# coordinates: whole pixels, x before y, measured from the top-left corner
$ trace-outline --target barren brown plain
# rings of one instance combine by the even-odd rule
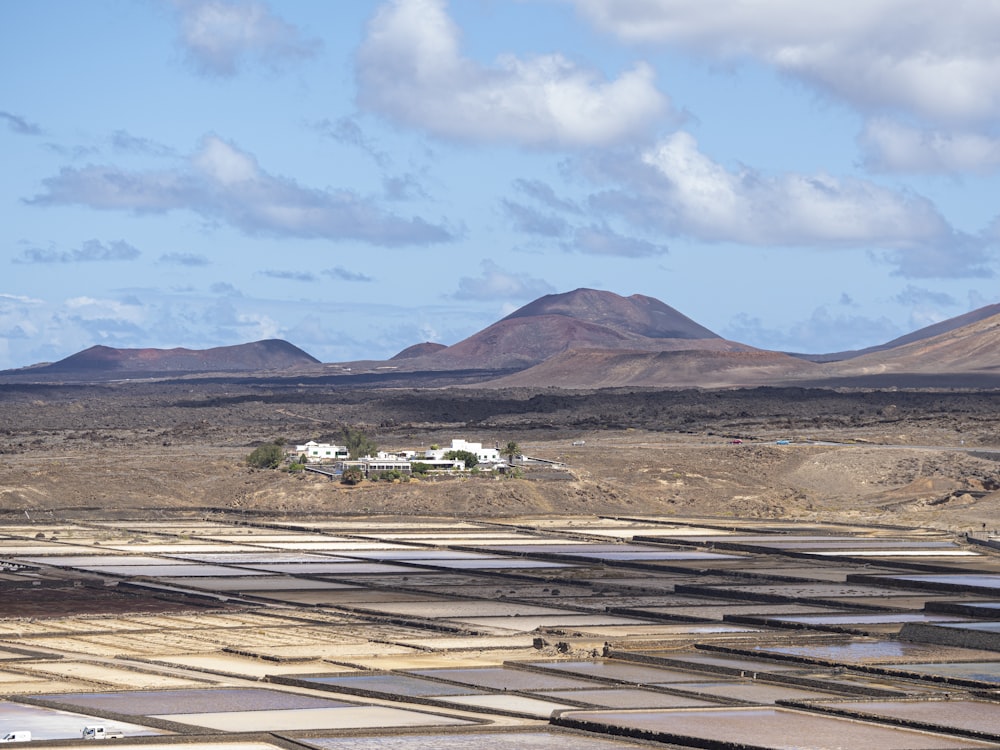
[[[262,379],[201,379],[88,385],[6,385],[0,392],[0,520],[224,514],[291,518],[318,514],[471,517],[565,514],[643,515],[840,521],[966,531],[995,526],[1000,516],[1000,391],[852,391],[788,388],[729,390],[610,390],[602,391],[346,388]],[[344,486],[319,476],[249,469],[244,460],[255,445],[279,438],[294,444],[311,439],[334,441],[344,425],[364,429],[384,449],[421,449],[456,437],[491,445],[516,440],[527,455],[561,463],[560,467],[527,466],[517,480],[474,477]]]

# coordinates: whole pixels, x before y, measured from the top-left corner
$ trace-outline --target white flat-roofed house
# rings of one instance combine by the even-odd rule
[[[332,462],[342,460],[349,457],[349,452],[346,446],[340,446],[332,444],[322,443],[318,443],[314,441],[310,441],[301,445],[296,445],[294,451],[295,456],[305,455],[308,462],[313,463]]]
[[[469,442],[463,439],[453,439],[449,448],[428,449],[424,453],[425,458],[431,460],[444,460],[445,455],[452,451],[466,451],[476,456],[479,464],[488,465],[493,465],[501,462],[501,457],[498,448],[484,448],[480,442]]]
[[[410,461],[403,459],[368,457],[364,457],[356,460],[343,460],[338,462],[337,467],[342,471],[351,468],[359,468],[366,477],[383,472],[397,470],[402,473],[407,474],[411,474],[411,466]]]

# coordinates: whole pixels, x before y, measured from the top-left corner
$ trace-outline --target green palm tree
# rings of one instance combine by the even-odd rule
[[[514,458],[522,452],[517,442],[513,441],[510,441],[501,449],[500,454],[508,459],[508,463],[513,463]]]

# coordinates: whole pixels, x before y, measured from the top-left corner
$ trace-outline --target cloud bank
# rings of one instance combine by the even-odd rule
[[[406,219],[381,209],[376,202],[347,190],[322,190],[304,187],[290,179],[269,174],[261,168],[253,156],[214,135],[204,138],[199,150],[173,170],[134,172],[111,166],[90,165],[79,168],[65,167],[57,175],[43,180],[46,191],[27,201],[38,206],[81,205],[96,209],[129,211],[136,213],[164,213],[175,210],[190,210],[210,220],[224,222],[250,235],[284,236],[333,240],[356,240],[383,246],[448,242],[453,236],[444,226],[432,224],[418,217]]]

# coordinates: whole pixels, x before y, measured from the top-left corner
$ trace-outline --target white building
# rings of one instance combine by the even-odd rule
[[[349,457],[349,452],[346,446],[341,446],[323,443],[318,443],[314,441],[310,441],[302,445],[296,445],[294,449],[294,455],[297,457],[302,455],[306,456],[308,462],[313,463],[332,462],[345,459]]]
[[[424,453],[425,459],[436,460],[443,460],[446,454],[452,451],[466,451],[476,455],[479,464],[490,465],[500,463],[501,459],[498,448],[483,448],[482,444],[477,442],[468,442],[463,439],[453,439],[449,448],[428,449]]]

